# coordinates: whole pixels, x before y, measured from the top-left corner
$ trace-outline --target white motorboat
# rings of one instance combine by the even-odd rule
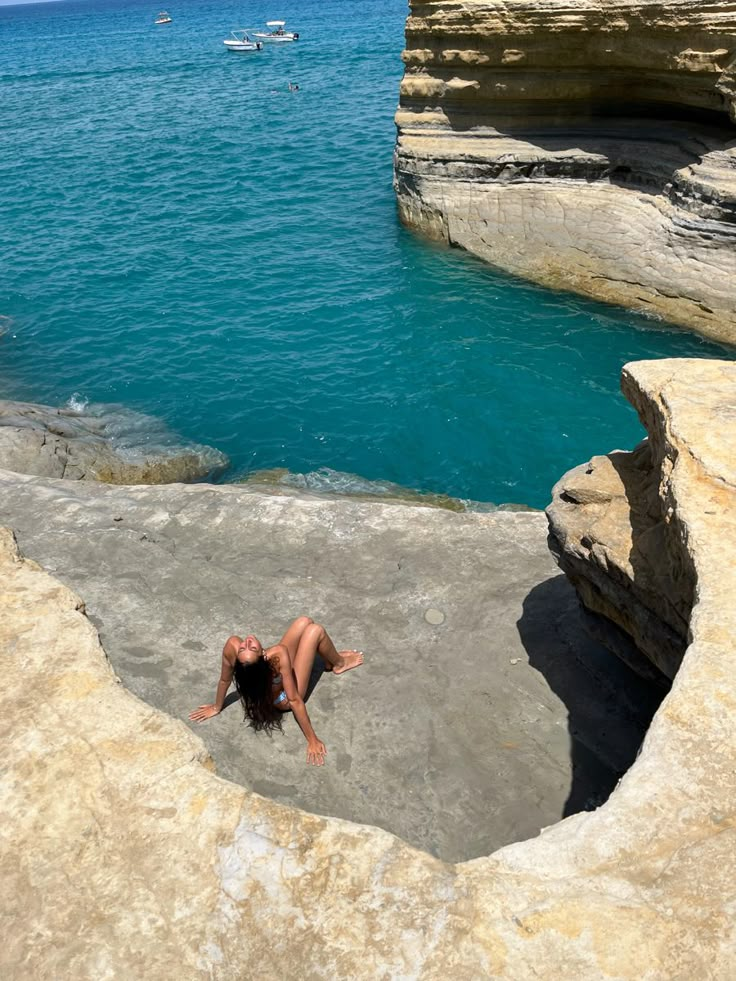
[[[260,41],[253,41],[245,30],[240,29],[231,32],[231,37],[222,41],[229,51],[238,52],[244,52],[259,51],[263,48]]]
[[[154,22],[155,25],[160,25],[167,24],[172,22],[172,17],[165,11],[163,11],[158,13]]]
[[[285,31],[285,21],[281,20],[275,20],[266,22],[266,27],[271,28],[271,32],[255,32],[254,37],[263,42],[270,43],[277,43],[292,42],[299,39],[299,33]]]

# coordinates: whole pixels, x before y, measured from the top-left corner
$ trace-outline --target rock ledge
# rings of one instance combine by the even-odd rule
[[[687,488],[695,503],[700,497],[708,515],[722,517],[727,528],[736,478],[736,363],[690,360],[634,363],[623,368],[622,387],[651,436],[632,453],[616,451],[571,470],[553,488],[553,502],[547,510],[550,526],[550,546],[560,566],[574,584],[587,610],[606,619],[589,621],[595,635],[645,677],[658,673],[674,679],[688,644],[691,615],[696,598],[697,578],[691,534],[674,497],[674,472],[680,474],[688,458],[697,465],[698,482],[690,481]],[[716,568],[723,560],[715,554],[711,562]]]
[[[212,775],[202,743],[181,724],[141,703],[117,683],[79,598],[19,553],[9,532],[0,539],[0,639],[5,658],[1,714],[5,753],[0,812],[5,833],[0,865],[5,884],[0,905],[9,924],[0,956],[3,977],[252,978],[367,978],[385,977],[538,979],[541,965],[546,978],[609,977],[651,980],[678,977],[735,977],[733,930],[736,773],[736,677],[734,673],[736,501],[733,440],[708,419],[714,407],[733,433],[733,366],[660,361],[627,368],[664,469],[662,483],[696,580],[687,653],[636,761],[604,807],[569,818],[536,838],[454,867],[412,849],[385,832],[280,806]],[[710,401],[693,382],[699,371],[719,388]],[[671,411],[675,395],[688,412]]]

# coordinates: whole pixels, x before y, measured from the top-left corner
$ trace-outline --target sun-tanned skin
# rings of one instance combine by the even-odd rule
[[[363,664],[363,653],[355,650],[337,651],[325,628],[304,615],[293,621],[277,645],[264,649],[256,636],[249,635],[244,638],[234,635],[228,638],[223,648],[221,672],[214,704],[200,706],[189,714],[190,720],[201,722],[218,714],[222,709],[227,691],[232,683],[235,661],[250,665],[262,657],[267,661],[275,676],[280,674],[287,701],[282,710],[291,710],[307,741],[307,762],[316,765],[323,765],[327,749],[317,737],[310,722],[304,700],[316,653],[325,661],[326,669],[337,675]],[[274,697],[282,690],[275,686]]]

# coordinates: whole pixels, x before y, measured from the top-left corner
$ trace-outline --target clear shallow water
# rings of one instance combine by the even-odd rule
[[[619,368],[628,360],[653,357],[728,356],[722,348],[625,312],[512,281],[461,253],[422,242],[398,225],[390,180],[405,8],[402,0],[284,0],[248,3],[179,0],[169,7],[175,23],[161,28],[151,24],[159,6],[133,0],[65,2],[0,8],[0,316],[8,329],[0,340],[1,396],[61,405],[73,394],[159,416],[186,438],[215,445],[231,456],[230,479],[254,470],[284,467],[301,474],[324,468],[468,499],[545,505],[551,485],[567,468],[609,448],[633,445],[643,435],[635,415],[618,393]],[[220,43],[233,27],[255,27],[277,15],[303,35],[299,43],[250,55],[231,55]]]

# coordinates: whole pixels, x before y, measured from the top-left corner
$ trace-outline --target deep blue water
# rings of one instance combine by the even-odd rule
[[[134,0],[66,2],[0,8],[0,312],[8,329],[0,341],[0,396],[61,404],[75,393],[94,402],[117,403],[160,417],[184,437],[217,446],[233,459],[229,479],[261,468],[284,467],[301,474],[325,468],[476,500],[545,505],[552,484],[567,468],[609,448],[634,445],[642,435],[636,416],[617,392],[620,366],[633,358],[724,355],[722,348],[626,312],[527,285],[493,272],[464,254],[425,243],[398,226],[391,183],[392,151],[406,7],[402,0],[270,0],[266,3],[171,0],[172,25],[153,27],[157,5]],[[230,30],[281,16],[302,35],[298,44],[235,56],[221,45]]]

